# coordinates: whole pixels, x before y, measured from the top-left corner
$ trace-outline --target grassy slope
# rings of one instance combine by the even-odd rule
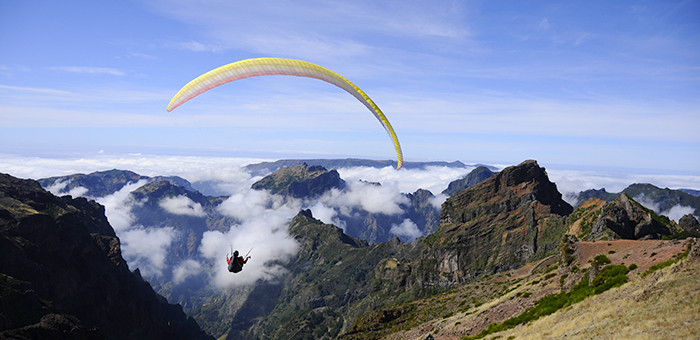
[[[542,318],[527,325],[522,325],[510,330],[490,335],[485,339],[532,339],[555,338],[579,339],[692,339],[700,335],[700,323],[698,319],[700,312],[700,261],[677,264],[657,272],[642,279],[593,297],[549,316]]]
[[[424,339],[429,333],[437,340],[459,340],[466,336],[476,335],[493,323],[499,323],[519,315],[532,306],[542,297],[568,290],[582,278],[581,270],[572,270],[573,265],[590,271],[589,259],[597,254],[603,253],[612,258],[612,264],[639,262],[639,268],[629,272],[630,283],[590,297],[549,315],[505,331],[486,335],[483,339],[573,339],[613,339],[626,338],[630,339],[693,338],[690,334],[700,334],[700,323],[696,321],[700,308],[700,261],[676,263],[645,276],[641,275],[654,262],[659,263],[672,257],[671,249],[677,254],[683,251],[685,242],[653,241],[630,241],[638,245],[632,250],[630,242],[614,242],[581,243],[575,254],[578,260],[570,267],[562,267],[555,258],[491,277],[486,277],[442,295],[409,303],[419,308],[404,308],[409,311],[401,317],[401,325],[394,325],[392,334],[368,332],[356,335],[366,338],[387,339]],[[653,262],[644,263],[640,259],[650,257],[649,246],[660,252],[652,257]],[[607,253],[620,246],[616,253]]]

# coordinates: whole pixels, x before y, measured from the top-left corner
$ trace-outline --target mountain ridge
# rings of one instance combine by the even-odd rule
[[[0,174],[0,269],[2,276],[0,284],[3,298],[0,337],[21,337],[33,334],[65,334],[67,327],[73,336],[109,339],[213,339],[201,331],[194,319],[186,316],[179,305],[171,305],[161,296],[157,295],[137,270],[131,272],[121,254],[120,243],[104,216],[104,207],[83,198],[57,197],[43,190],[38,182],[31,180],[21,180],[5,174]]]

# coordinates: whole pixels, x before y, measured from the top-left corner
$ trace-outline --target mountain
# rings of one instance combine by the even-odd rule
[[[684,189],[679,189],[679,191],[681,191],[685,193],[689,194],[693,196],[700,196],[700,190]]]
[[[554,183],[550,182],[544,168],[539,167],[536,161],[531,160],[504,169],[496,175],[449,198],[442,206],[438,230],[426,238],[419,270],[418,283],[426,289],[448,287],[473,280],[481,275],[495,273],[520,267],[526,263],[541,259],[555,252],[562,236],[566,231],[564,224],[565,216],[571,213],[573,208],[563,200]]]
[[[257,182],[252,185],[252,189],[259,190],[268,190],[272,193],[297,198],[311,198],[320,195],[333,188],[341,189],[345,187],[345,182],[341,179],[339,174],[335,169],[329,170],[320,165],[314,166],[309,166],[305,163],[299,165],[283,168],[276,171]]]
[[[647,208],[635,200],[627,193],[622,193],[615,201],[608,202],[595,198],[584,201],[568,218],[566,223],[569,233],[583,240],[642,239],[683,238],[690,236],[700,236],[696,226],[697,220],[692,215],[688,214],[681,218],[683,222],[682,226],[678,225],[665,216],[656,214],[653,210]]]
[[[484,166],[479,166],[470,172],[468,175],[461,179],[451,182],[448,186],[442,193],[448,196],[452,196],[463,190],[471,187],[489,178],[495,174],[495,172],[491,171],[488,167]]]
[[[600,189],[590,189],[579,193],[575,198],[579,204],[591,198],[598,198],[605,201],[610,202],[614,201],[624,193],[628,195],[635,200],[649,207],[653,207],[656,213],[662,213],[670,211],[673,207],[678,206],[692,207],[694,210],[693,214],[700,217],[700,197],[692,194],[693,190],[682,189],[678,190],[674,190],[667,188],[659,188],[651,184],[641,184],[637,183],[629,186],[619,193],[608,193],[604,188]]]
[[[179,305],[173,305],[157,294],[141,276],[138,270],[131,272],[121,254],[120,243],[104,214],[104,207],[85,198],[57,197],[43,190],[37,181],[19,179],[0,173],[0,306],[0,338],[22,339],[27,338],[146,339],[212,339],[201,330],[194,319],[187,317]]]
[[[628,194],[624,193],[616,200],[601,207],[600,214],[591,232],[591,238],[595,239],[607,231],[612,231],[615,237],[619,237],[625,239],[641,239],[648,238],[659,239],[664,235],[671,235],[670,221],[645,208],[640,204],[633,200]]]
[[[129,183],[135,183],[141,180],[149,180],[149,182],[162,181],[166,181],[178,186],[182,186],[187,190],[193,191],[190,183],[185,179],[175,176],[167,177],[161,176],[153,177],[143,176],[130,171],[113,169],[106,171],[96,172],[89,174],[76,174],[65,176],[60,176],[41,179],[37,180],[43,188],[47,188],[58,185],[63,185],[58,192],[67,193],[72,190],[81,188],[88,189],[79,196],[97,197],[103,197],[114,193]]]
[[[609,202],[614,200],[618,198],[621,193],[608,193],[605,188],[599,189],[589,189],[581,192],[577,195],[571,197],[579,203],[579,204],[588,200],[592,198],[596,198],[605,201]]]

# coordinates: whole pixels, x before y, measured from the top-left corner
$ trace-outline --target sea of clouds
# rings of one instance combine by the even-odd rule
[[[348,184],[345,190],[331,190],[313,200],[285,198],[265,191],[252,190],[251,185],[262,178],[245,171],[244,165],[270,160],[244,158],[180,157],[137,155],[107,156],[101,154],[91,158],[65,159],[38,158],[0,155],[0,171],[17,177],[34,179],[114,169],[129,170],[145,176],[180,176],[193,183],[207,181],[215,184],[217,191],[224,192],[229,198],[218,206],[219,212],[242,222],[231,226],[227,232],[215,231],[205,232],[199,244],[199,257],[170,265],[166,259],[169,247],[180,235],[171,227],[144,226],[135,224],[131,209],[144,202],[136,201],[129,193],[143,185],[145,181],[128,184],[119,191],[104,197],[92,197],[86,188],[75,188],[68,192],[64,190],[68,182],[58,182],[46,189],[56,194],[88,197],[104,205],[108,219],[121,240],[123,254],[132,269],[139,268],[145,277],[159,277],[168,272],[176,285],[194,275],[207,275],[214,286],[222,288],[234,285],[250,284],[259,279],[273,280],[285,271],[282,265],[297,253],[299,245],[288,232],[288,221],[302,209],[310,209],[316,219],[344,228],[340,215],[350,215],[355,208],[388,215],[403,214],[401,204],[409,203],[405,193],[412,193],[421,188],[429,190],[436,196],[432,203],[438,207],[448,198],[440,193],[452,182],[467,175],[473,168],[428,167],[424,169],[406,169],[358,167],[336,169]],[[549,177],[563,194],[591,189],[605,188],[609,192],[619,192],[633,183],[650,183],[658,187],[700,189],[700,176],[686,175],[638,174],[626,172],[559,170],[546,167]],[[157,204],[170,213],[199,217],[205,216],[202,206],[184,196],[165,199]],[[243,255],[250,250],[252,259],[241,273],[234,275],[228,273],[224,259],[232,246],[236,245]],[[423,235],[413,221],[405,218],[402,223],[392,226],[390,232],[407,242]],[[690,207],[676,206],[666,211],[658,211],[659,207],[642,197],[640,203],[677,221],[682,216],[693,211]],[[505,165],[496,165],[500,170]]]

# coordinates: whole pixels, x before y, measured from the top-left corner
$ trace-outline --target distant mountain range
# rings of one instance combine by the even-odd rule
[[[245,169],[255,174],[264,174],[271,173],[282,168],[290,167],[303,164],[310,166],[321,166],[327,169],[335,169],[353,167],[365,167],[380,168],[396,166],[396,162],[391,160],[378,160],[356,159],[348,158],[350,159],[294,159],[280,160],[273,162],[265,162],[247,165]],[[438,162],[403,162],[403,169],[424,169],[429,166],[462,168],[484,166],[494,170],[498,170],[494,167],[480,164],[472,165],[465,164],[459,161],[449,162],[440,161]]]
[[[666,212],[676,206],[692,207],[694,210],[693,214],[700,217],[700,197],[693,193],[698,193],[698,191],[685,189],[675,190],[664,188],[662,189],[650,184],[632,184],[619,193],[608,193],[605,188],[599,189],[591,189],[581,192],[573,198],[580,204],[591,198],[597,198],[609,202],[613,201],[623,194],[626,194],[635,199],[654,206],[657,213]]]

